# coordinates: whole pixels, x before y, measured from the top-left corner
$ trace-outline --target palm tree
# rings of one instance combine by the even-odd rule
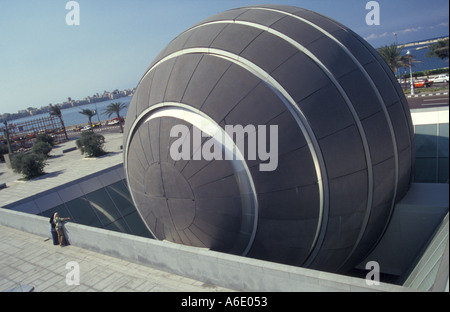
[[[428,47],[430,51],[428,52],[426,56],[429,57],[437,57],[443,60],[447,59],[448,62],[449,56],[449,39],[443,39],[445,40],[440,40],[436,42],[438,43],[433,44]]]
[[[50,115],[55,116],[57,116],[60,120],[65,136],[66,140],[69,140],[68,137],[65,126],[64,122],[62,118],[62,114],[60,109],[59,106],[54,106],[50,104]]]
[[[89,119],[89,124],[92,130],[92,120],[91,122],[92,117],[96,115],[96,111],[94,111],[90,109],[84,109],[79,112],[79,113],[84,115],[88,117]]]
[[[404,47],[398,45],[394,43],[393,44],[384,46],[377,49],[378,52],[393,72],[396,75],[398,68],[404,67],[405,68],[409,66],[410,58],[413,63],[412,55],[406,56],[408,55],[401,55],[402,51]]]
[[[119,102],[115,102],[110,104],[106,107],[105,113],[109,116],[107,117],[111,117],[111,115],[116,114],[117,117],[119,122],[120,128],[120,133],[123,133],[122,119],[119,112],[127,107],[127,104]]]

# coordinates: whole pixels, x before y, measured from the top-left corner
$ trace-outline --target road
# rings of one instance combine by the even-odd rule
[[[99,128],[94,128],[94,132],[97,133],[103,134],[114,133],[120,133],[120,129],[119,125],[115,125],[113,126],[103,126]],[[70,128],[67,132],[69,139],[77,139],[81,137],[81,133],[80,131],[76,132],[71,129]]]
[[[423,108],[440,107],[449,106],[449,99],[448,92],[445,93],[448,93],[444,95],[442,91],[440,95],[426,96],[412,97],[407,99],[410,107],[412,109],[419,109]]]

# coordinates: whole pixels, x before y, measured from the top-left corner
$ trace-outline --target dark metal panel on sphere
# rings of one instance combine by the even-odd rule
[[[390,70],[374,49],[354,32],[337,22],[309,10],[283,5],[263,5],[233,9],[208,18],[188,29],[177,37],[153,60],[138,85],[127,114],[124,141],[124,162],[128,184],[137,209],[149,229],[157,239],[288,264],[335,272],[343,272],[358,264],[376,245],[382,236],[391,217],[395,203],[403,197],[409,188],[413,163],[413,135],[411,118],[406,100]],[[239,125],[253,130],[246,134],[246,143],[277,126],[277,165],[274,171],[261,171],[262,159],[248,159],[249,145],[243,147],[244,160],[196,159],[210,142],[207,136],[201,137],[201,146],[189,152],[189,159],[174,159],[170,147],[180,138],[169,135],[175,126],[182,126],[190,132],[184,139],[189,145],[194,143],[193,135],[206,129],[206,124],[224,135],[226,127]],[[228,143],[219,143],[223,153],[230,149]],[[237,136],[230,136],[235,145]]]
[[[276,22],[272,25],[270,27],[284,34],[305,46],[321,38],[326,36],[318,30],[312,26],[307,24],[302,24],[302,26],[298,27],[299,23],[298,19],[296,19],[290,16],[284,16],[283,18]],[[256,11],[255,9],[251,11]]]
[[[198,65],[189,82],[181,102],[192,106],[196,108],[200,108],[208,97],[210,93],[223,75],[232,64],[222,59],[207,55],[203,55],[202,59]]]
[[[247,47],[247,45],[260,35],[263,31],[259,29],[251,28],[243,25],[235,24],[227,24],[223,31],[219,33],[209,47],[222,50],[227,51],[234,53],[239,54]]]
[[[200,27],[195,29],[188,32],[189,37],[184,43],[183,48],[186,49],[200,47],[209,47],[213,41],[223,30],[228,24],[212,24],[208,27]]]
[[[223,75],[212,91],[211,91],[201,109],[209,116],[220,123],[228,114],[230,110],[240,103],[248,94],[250,91],[258,85],[260,81],[253,75],[233,63]]]
[[[269,73],[276,69],[294,55],[299,52],[292,46],[286,42],[270,34],[264,32],[250,43],[240,55],[244,58],[249,60],[256,64],[264,70]]]

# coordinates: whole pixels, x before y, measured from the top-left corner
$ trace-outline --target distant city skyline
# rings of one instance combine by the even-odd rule
[[[84,105],[93,104],[104,102],[112,100],[116,100],[120,103],[120,99],[125,97],[132,96],[135,91],[135,88],[131,89],[108,91],[105,90],[102,94],[98,93],[85,97],[81,99],[74,99],[70,97],[64,101],[60,103],[51,103],[45,106],[41,106],[40,108],[34,107],[29,107],[25,109],[21,109],[16,112],[8,113],[0,113],[0,122],[17,120],[17,119],[40,115],[49,113],[51,109],[51,106],[59,106],[61,110]]]
[[[108,90],[122,90],[135,88],[146,69],[163,48],[174,38],[186,29],[205,18],[232,8],[265,3],[260,0],[173,0],[169,1],[155,0],[146,1],[134,0],[79,0],[79,25],[69,26],[66,19],[71,17],[72,9],[66,9],[67,0],[0,0],[0,114],[17,112],[32,107],[38,108],[67,101],[68,97],[79,99]],[[369,1],[361,0],[299,0],[266,1],[270,3],[293,5],[314,11],[334,19],[352,29],[376,48],[393,42],[404,43],[449,35],[449,1],[437,0],[425,3],[418,0],[379,0],[379,25],[369,25],[365,19],[372,10],[365,8]]]

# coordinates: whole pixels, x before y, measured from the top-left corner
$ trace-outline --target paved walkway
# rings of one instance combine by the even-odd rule
[[[221,292],[230,290],[154,269],[83,249],[73,246],[62,247],[53,245],[51,239],[37,236],[0,225],[0,293],[22,285],[28,285],[33,286],[35,292],[87,292],[91,291],[98,292]],[[75,282],[76,272],[73,266],[66,269],[66,264],[73,261],[79,264],[79,285],[68,285],[65,278],[68,278],[69,284]]]

